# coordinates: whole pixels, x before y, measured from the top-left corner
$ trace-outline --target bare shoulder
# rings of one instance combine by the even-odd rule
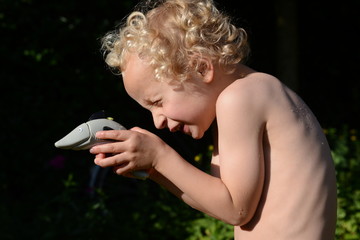
[[[277,95],[282,90],[283,86],[281,82],[275,77],[271,75],[264,73],[259,72],[255,72],[248,75],[243,78],[236,80],[225,89],[223,91],[219,96],[217,103],[217,107],[232,106],[236,105],[245,109],[249,109],[263,111],[269,106],[273,100],[273,97]]]

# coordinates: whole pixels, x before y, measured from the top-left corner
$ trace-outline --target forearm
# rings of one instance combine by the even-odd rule
[[[171,182],[160,173],[155,170],[152,170],[149,178],[160,185],[164,187],[173,194],[177,197],[182,200],[191,207],[198,210],[202,212],[206,212],[206,211],[202,206],[187,195]],[[213,217],[217,217],[210,214],[212,213],[207,213],[207,214]]]
[[[240,224],[243,220],[240,213],[242,212],[243,207],[238,204],[234,204],[232,196],[226,186],[221,179],[210,175],[198,169],[183,159],[175,151],[171,150],[165,154],[163,159],[159,158],[155,167],[156,171],[160,173],[164,179],[154,179],[174,193],[176,195],[181,198],[191,206],[212,216],[234,225]]]

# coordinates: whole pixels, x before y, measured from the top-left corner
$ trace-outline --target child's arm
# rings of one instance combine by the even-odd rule
[[[217,115],[219,138],[219,156],[220,178],[212,176],[201,171],[186,161],[170,147],[152,134],[138,128],[138,132],[132,131],[111,131],[101,132],[97,137],[119,140],[124,142],[96,146],[92,149],[92,153],[121,153],[107,159],[101,157],[95,160],[97,164],[104,167],[109,166],[119,166],[116,173],[121,174],[134,170],[144,169],[152,167],[161,174],[161,177],[151,176],[154,180],[170,188],[172,192],[179,196],[192,206],[212,216],[234,225],[243,225],[251,219],[259,202],[262,190],[264,177],[264,165],[262,144],[265,119],[263,106],[267,105],[261,102],[261,93],[255,94],[245,89],[224,94],[219,99],[217,105]],[[170,186],[176,186],[176,189]],[[171,184],[166,183],[168,180]]]
[[[186,203],[193,208],[203,212],[205,212],[209,215],[213,217],[217,217],[213,215],[205,210],[200,204],[196,202],[183,192],[176,186],[166,178],[158,172],[155,170],[151,170],[152,174],[150,176],[151,179],[164,187],[173,194],[184,201]]]
[[[169,159],[171,151],[176,156],[173,156],[187,162],[179,156],[173,149],[166,145],[163,141],[153,134],[143,129],[137,128],[133,128],[133,131],[126,130],[122,131],[114,130],[115,131],[98,132],[95,137],[102,139],[115,139],[122,142],[105,144],[102,146],[99,145],[91,149],[90,152],[96,154],[95,163],[103,167],[113,167],[116,174],[133,177],[131,173],[136,168],[143,169],[151,169],[149,172],[149,178],[162,185],[163,186],[176,196],[180,198],[190,206],[201,211],[206,212],[202,207],[187,195],[182,192],[177,186],[170,181],[154,168],[152,166],[152,160],[157,159],[162,159],[161,155],[165,154]],[[144,160],[145,158],[141,155],[146,156],[146,159],[150,159],[148,163],[142,161],[141,165],[136,163],[138,159]],[[143,138],[148,138],[145,144],[137,144],[133,142],[142,141]],[[153,145],[161,145],[158,151],[147,151],[154,149]],[[136,146],[143,146],[137,149],[130,150]]]

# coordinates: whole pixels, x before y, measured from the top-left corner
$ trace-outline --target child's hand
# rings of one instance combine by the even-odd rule
[[[143,129],[135,127],[130,130],[114,130],[97,132],[96,137],[102,139],[114,140],[117,142],[94,146],[90,151],[90,152],[97,155],[94,161],[94,163],[102,167],[114,167],[114,172],[120,175],[131,176],[131,172],[138,170],[150,169],[155,167],[157,161],[167,145],[157,136]]]

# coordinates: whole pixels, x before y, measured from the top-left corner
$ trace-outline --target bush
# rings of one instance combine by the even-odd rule
[[[339,130],[333,128],[325,130],[331,147],[337,175],[338,201],[338,216],[336,234],[337,239],[342,240],[351,240],[360,239],[360,181],[359,177],[360,171],[360,144],[357,130],[344,127],[343,129]]]

